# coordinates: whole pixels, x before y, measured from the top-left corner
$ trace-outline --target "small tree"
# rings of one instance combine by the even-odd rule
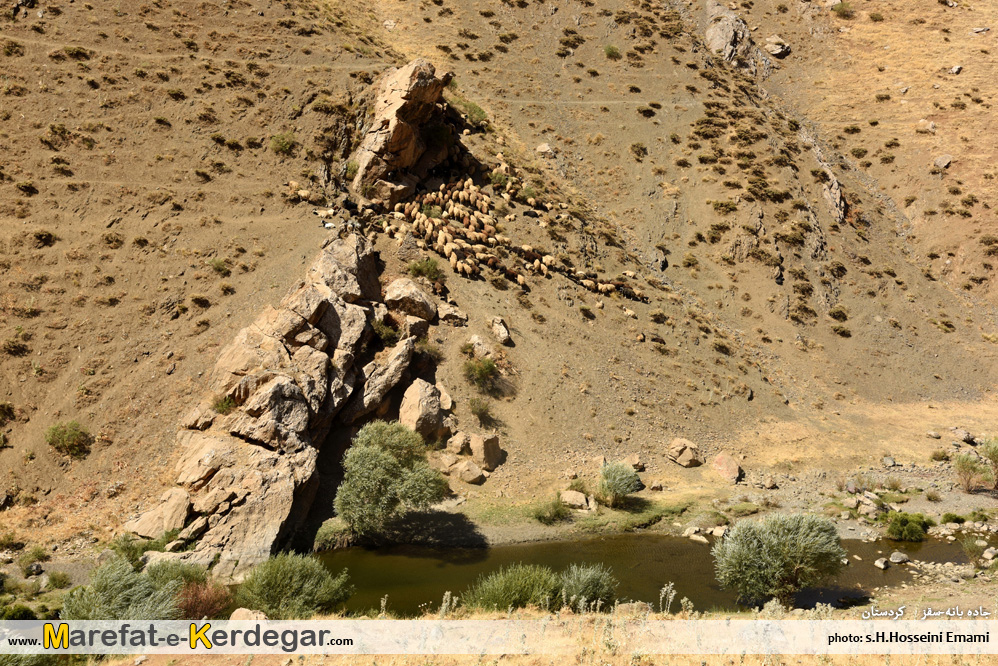
[[[792,607],[795,596],[800,590],[820,584],[835,576],[842,569],[846,551],[842,548],[834,523],[823,517],[803,514],[785,515],[776,514],[758,521],[743,521],[736,524],[724,539],[715,544],[712,550],[717,578],[723,587],[736,589],[740,600],[757,601],[774,598],[787,608]]]
[[[957,476],[958,482],[965,492],[969,493],[976,489],[982,478],[984,473],[984,469],[979,459],[971,453],[962,453],[955,458],[953,462],[953,468]]]
[[[320,612],[328,612],[351,596],[355,588],[349,584],[348,572],[344,570],[334,577],[316,558],[293,554],[280,554],[256,566],[245,580],[237,594],[237,602],[244,607],[263,611],[269,619],[306,619]]]
[[[606,465],[602,468],[598,492],[602,501],[612,508],[618,505],[629,494],[642,489],[642,484],[637,474],[631,466],[622,462],[617,462]]]
[[[361,428],[343,459],[344,479],[337,493],[335,504],[336,512],[356,534],[369,536],[381,532],[390,521],[408,511],[425,509],[444,498],[447,486],[439,472],[429,467],[425,459],[425,444],[421,436],[398,422],[373,421]]]

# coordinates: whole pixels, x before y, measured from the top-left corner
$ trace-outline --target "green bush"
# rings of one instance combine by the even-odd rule
[[[228,395],[224,395],[215,399],[212,404],[212,409],[217,413],[221,415],[227,415],[236,409],[237,405],[234,398]]]
[[[174,530],[165,533],[155,540],[142,539],[129,534],[122,534],[111,541],[108,545],[110,549],[126,560],[137,570],[142,568],[141,559],[145,552],[152,551],[162,552],[166,544],[174,540],[180,530]]]
[[[89,452],[93,439],[87,429],[74,420],[67,423],[58,423],[52,426],[46,431],[45,438],[47,443],[60,453],[78,458],[85,457]]]
[[[463,368],[466,379],[477,387],[481,392],[490,392],[495,389],[499,376],[499,371],[498,367],[492,359],[488,358],[482,359],[473,359],[466,361]]]
[[[64,589],[71,586],[72,583],[71,578],[66,572],[57,571],[48,573],[48,586],[54,589]]]
[[[0,620],[34,620],[38,619],[36,614],[28,606],[21,604],[16,604],[3,609],[3,613],[0,613]]]
[[[979,459],[975,455],[968,453],[961,453],[953,460],[953,468],[959,483],[966,493],[972,492],[984,480],[986,471]]]
[[[611,606],[616,598],[616,589],[618,585],[618,581],[613,575],[611,570],[602,564],[573,564],[561,573],[560,580],[563,603],[580,612],[587,610],[597,610]]]
[[[934,523],[921,514],[912,514],[900,512],[889,513],[887,532],[888,537],[895,540],[914,542],[924,541],[926,537],[926,530]]]
[[[316,558],[293,554],[280,554],[256,566],[247,577],[237,593],[238,605],[264,612],[269,619],[305,619],[322,612],[329,612],[351,596],[354,589],[349,583],[348,571],[344,570],[334,577]]]
[[[604,54],[608,59],[616,61],[621,59],[622,57],[620,50],[616,46],[608,45],[604,47]]]
[[[313,551],[318,552],[330,550],[348,545],[351,539],[351,530],[344,520],[338,517],[333,517],[323,522],[317,531],[313,543]]]
[[[966,522],[966,518],[960,515],[949,512],[943,514],[940,520],[943,524],[951,523],[962,524]]]
[[[192,563],[173,560],[163,560],[147,567],[145,572],[156,589],[163,589],[172,584],[179,588],[192,583],[205,583],[208,578],[207,572],[204,567]]]
[[[293,134],[291,133],[283,133],[272,136],[270,144],[271,149],[276,153],[283,155],[290,155],[293,151],[297,143]]]
[[[560,498],[556,497],[551,500],[540,505],[532,511],[532,516],[544,525],[552,525],[556,523],[571,520],[571,510],[561,502]]]
[[[839,18],[846,19],[850,19],[854,17],[855,13],[850,3],[846,2],[839,2],[831,7],[831,9]]]
[[[372,421],[359,431],[343,459],[344,479],[338,490],[335,502],[336,512],[350,527],[355,534],[369,536],[381,533],[390,521],[409,511],[422,510],[443,499],[447,485],[440,473],[428,466],[425,457],[425,444],[421,436],[398,422]]]
[[[491,404],[488,399],[477,397],[472,397],[469,401],[469,407],[472,413],[477,419],[480,425],[484,425],[492,421]]]
[[[398,342],[401,336],[400,331],[385,320],[373,320],[372,327],[376,335],[382,342],[385,347],[394,347]]]
[[[89,585],[73,589],[65,597],[61,618],[67,620],[134,620],[179,619],[179,612],[175,598],[179,585],[176,581],[157,589],[147,574],[136,572],[130,562],[121,557],[116,557],[94,571]]]
[[[787,608],[792,607],[795,595],[802,589],[820,584],[835,576],[842,568],[847,552],[842,548],[834,523],[823,517],[803,514],[785,515],[776,514],[757,521],[744,520],[736,524],[712,549],[717,579],[723,587],[736,589],[740,600],[759,601],[774,598]]]
[[[436,260],[431,258],[427,258],[422,260],[411,262],[407,269],[410,274],[415,277],[425,277],[433,282],[439,280],[444,276]]]
[[[637,474],[631,466],[622,462],[616,462],[604,466],[601,470],[598,491],[598,496],[602,502],[612,508],[618,505],[628,494],[636,492],[642,488],[642,484]]]
[[[531,606],[548,609],[557,601],[560,593],[560,583],[558,575],[548,567],[539,565],[514,564],[503,568],[495,572],[481,576],[465,593],[464,598],[465,604],[474,609],[503,611]]]

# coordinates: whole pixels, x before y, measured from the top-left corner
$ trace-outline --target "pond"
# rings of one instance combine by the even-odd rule
[[[678,610],[680,598],[689,597],[697,610],[738,609],[733,592],[720,589],[715,579],[710,546],[675,536],[640,533],[572,541],[553,541],[480,548],[434,548],[422,546],[396,546],[377,549],[351,548],[323,553],[320,559],[335,572],[347,567],[357,591],[347,604],[347,611],[379,610],[382,596],[387,595],[387,610],[406,616],[437,608],[446,590],[459,597],[480,575],[514,563],[542,564],[560,570],[575,562],[604,563],[619,580],[618,595],[622,601],[637,600],[651,602],[657,611],[660,589],[671,580],[677,592],[673,609]],[[875,567],[873,561],[898,549],[922,561],[967,563],[960,544],[937,540],[913,543],[884,540],[872,543],[856,540],[843,540],[851,562],[829,587],[800,593],[797,604],[808,608],[819,602],[840,605],[864,598],[873,587],[899,584],[912,578],[905,565],[894,565],[883,571]]]

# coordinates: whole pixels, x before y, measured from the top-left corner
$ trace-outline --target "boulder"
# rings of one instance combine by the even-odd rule
[[[560,501],[565,505],[571,508],[583,510],[588,508],[588,502],[584,493],[572,490],[564,490],[560,492]]]
[[[910,559],[908,555],[900,551],[895,551],[890,554],[889,560],[891,563],[898,564],[906,563],[910,561]]]
[[[952,163],[953,159],[951,155],[946,154],[936,158],[934,161],[934,166],[940,169],[945,169],[949,167]]]
[[[689,535],[689,539],[696,542],[704,544],[708,544],[709,540],[705,537],[701,535],[697,534]]]
[[[382,76],[379,82],[370,125],[355,155],[357,173],[351,184],[351,189],[389,207],[413,191],[413,182],[424,175],[434,166],[447,157],[446,145],[442,141],[430,142],[424,136],[424,128],[429,127],[428,121],[437,114],[442,91],[451,78],[449,74],[438,78],[434,68],[426,59],[418,59],[400,68],[390,68]]]
[[[171,488],[161,495],[159,506],[124,524],[124,529],[145,538],[157,538],[166,532],[183,528],[191,508],[191,503],[189,493],[181,488]]]
[[[473,354],[477,358],[482,358],[491,357],[494,353],[492,348],[480,335],[472,335],[469,339]]]
[[[880,569],[885,570],[889,567],[889,563],[887,558],[880,558],[874,561],[874,565]]]
[[[447,440],[446,450],[455,455],[460,455],[470,453],[470,438],[465,432],[457,432]]]
[[[664,489],[663,483],[659,480],[653,480],[649,485],[649,489],[653,491],[663,491]]]
[[[512,340],[510,333],[506,324],[502,317],[496,316],[491,320],[491,330],[493,335],[500,344],[504,345],[508,345],[512,344]]]
[[[453,409],[453,400],[449,393],[445,389],[442,384],[438,383],[437,382],[436,387],[440,397],[440,406],[443,411],[448,412]]]
[[[417,432],[428,439],[437,437],[442,425],[442,412],[439,389],[422,379],[416,379],[404,393],[399,411],[399,422]]]
[[[262,621],[268,619],[264,612],[245,608],[236,608],[231,614],[229,620],[232,621]]]
[[[399,278],[394,281],[386,288],[384,302],[391,309],[429,321],[433,320],[437,313],[436,303],[413,281],[407,278]]]
[[[639,454],[632,454],[624,458],[623,462],[628,465],[632,467],[636,471],[644,471],[646,466]]]
[[[982,558],[990,562],[995,559],[998,555],[998,549],[992,547],[988,547],[982,554]]]
[[[896,462],[894,458],[890,456],[884,456],[882,460],[883,466],[888,468],[896,466]]]
[[[970,432],[964,429],[956,427],[952,427],[950,431],[953,437],[959,442],[975,445],[976,443],[975,439]]]
[[[703,464],[703,460],[696,445],[687,439],[677,438],[670,443],[668,452],[669,458],[681,466],[687,468],[696,467]]]
[[[709,24],[704,35],[704,40],[708,50],[719,55],[725,60],[730,62],[737,59],[748,60],[753,52],[753,43],[748,26],[732,11],[712,0],[707,2],[707,11]]]
[[[770,475],[765,478],[763,482],[763,488],[767,490],[773,490],[778,488],[778,484],[776,482],[774,477]]]
[[[502,463],[503,453],[500,447],[498,435],[479,435],[475,434],[470,436],[469,446],[474,462],[487,471],[492,471]]]
[[[450,474],[453,469],[460,461],[457,456],[452,453],[446,451],[441,453],[437,459],[436,466],[443,474]]]
[[[403,329],[405,337],[415,337],[419,339],[426,337],[429,331],[429,322],[424,319],[406,314]]]
[[[772,35],[774,36],[767,37],[763,46],[767,52],[776,57],[781,59],[789,55],[791,51],[790,47],[783,38],[777,35]]]
[[[359,381],[363,382],[362,390],[355,391],[355,396],[339,416],[348,425],[376,409],[381,403],[389,391],[397,384],[408,369],[415,347],[416,338],[410,337],[396,345],[387,358],[382,361],[372,361],[361,370]]]
[[[468,320],[468,316],[456,307],[447,303],[441,303],[437,309],[438,317],[440,321],[455,326],[465,326]]]
[[[849,497],[842,500],[842,504],[845,509],[850,510],[856,510],[860,503],[858,497],[852,496],[854,497]]]
[[[466,459],[452,467],[452,474],[465,483],[478,485],[483,484],[486,478],[481,468],[472,461]]]
[[[927,431],[926,436],[932,439],[937,439],[935,440],[941,439],[941,437],[940,433],[933,431]]]
[[[735,484],[741,479],[743,472],[739,465],[729,454],[722,452],[715,457],[712,463],[713,470],[719,474],[724,479],[730,483]]]

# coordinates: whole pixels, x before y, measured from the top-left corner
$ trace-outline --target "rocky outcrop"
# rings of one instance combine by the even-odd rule
[[[385,290],[385,303],[390,309],[431,322],[437,315],[436,303],[411,280],[406,278],[399,278],[391,283]]]
[[[402,67],[388,70],[379,81],[372,122],[356,154],[357,173],[352,183],[352,189],[373,201],[392,206],[404,196],[411,194],[419,177],[447,157],[447,144],[442,141],[428,141],[423,134],[424,128],[438,111],[442,91],[451,78],[449,74],[437,78],[433,65],[424,59],[418,59]]]
[[[703,464],[703,460],[696,445],[687,439],[677,438],[672,440],[669,446],[668,453],[669,458],[681,466],[686,468],[697,467]]]
[[[365,344],[376,309],[384,310],[373,251],[364,237],[352,236],[327,242],[305,274],[276,307],[270,307],[245,328],[221,352],[208,380],[211,396],[184,418],[176,442],[182,453],[176,467],[178,487],[167,491],[159,505],[126,524],[126,529],[153,538],[168,530],[180,529],[183,541],[198,540],[192,551],[159,554],[206,564],[218,560],[213,572],[222,579],[239,580],[250,567],[268,558],[290,538],[311,505],[318,483],[316,468],[319,449],[334,424],[349,424],[373,411],[407,372],[416,340],[411,337],[359,369],[356,360]]]
[[[443,433],[443,409],[441,403],[441,393],[437,387],[422,379],[416,379],[404,393],[399,411],[399,422],[424,436],[428,439],[443,439],[450,435],[449,431]]]
[[[757,48],[752,39],[750,30],[744,21],[733,11],[713,0],[709,0],[706,7],[707,17],[707,26],[704,33],[704,38],[707,48],[727,61],[749,69],[753,74],[760,70],[763,76],[768,76],[772,68],[772,64],[768,57]]]

